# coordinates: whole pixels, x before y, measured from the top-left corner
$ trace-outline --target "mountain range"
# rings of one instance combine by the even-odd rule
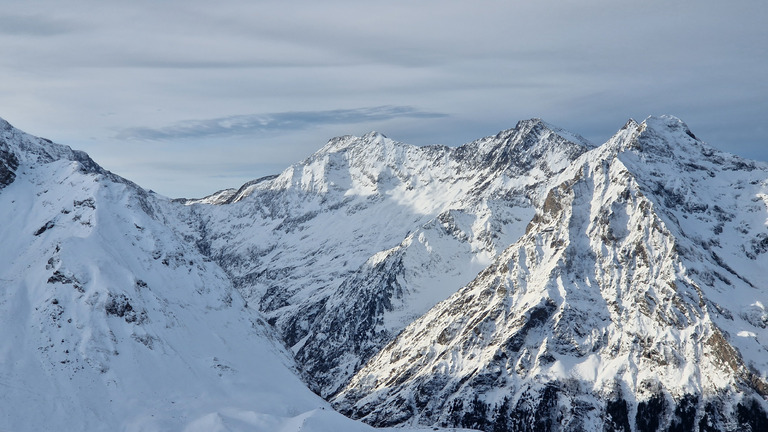
[[[601,146],[538,119],[521,121],[512,129],[456,147],[406,145],[376,133],[335,138],[311,156],[280,173],[199,199],[167,199],[103,169],[84,153],[24,133],[0,120],[0,266],[2,341],[0,346],[1,430],[77,429],[82,430],[361,430],[373,426],[469,428],[479,430],[655,431],[768,430],[768,182],[768,165],[721,152],[700,141],[679,118],[662,116],[629,122]]]

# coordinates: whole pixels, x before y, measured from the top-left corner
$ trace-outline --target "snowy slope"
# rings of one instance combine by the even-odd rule
[[[259,313],[248,308],[223,271],[169,227],[182,226],[174,217],[183,207],[153,196],[135,185],[101,169],[83,153],[24,134],[0,120],[0,162],[4,171],[0,200],[0,389],[0,430],[17,431],[64,430],[308,431],[373,430],[335,412],[299,380],[292,358],[275,339]]]
[[[768,276],[768,166],[716,151],[700,141],[675,117],[652,117],[640,124],[632,121],[600,147],[537,119],[519,122],[515,128],[456,148],[408,146],[377,134],[335,138],[313,155],[283,172],[198,200],[167,200],[101,168],[84,153],[24,134],[0,120],[0,388],[0,430],[372,430],[368,425],[343,417],[299,380],[298,375],[343,412],[374,425],[471,427],[483,430],[768,430]]]
[[[417,147],[395,142],[375,132],[362,137],[347,136],[334,139],[306,160],[291,167],[275,178],[249,183],[236,192],[226,191],[205,199],[189,202],[201,235],[199,246],[226,270],[250,304],[258,305],[294,353],[308,382],[323,395],[333,395],[362,364],[411,321],[470,281],[497,253],[519,237],[531,215],[531,203],[541,198],[542,185],[592,146],[583,139],[535,119],[521,122],[515,128],[456,148],[437,146]]]
[[[718,152],[695,139],[683,122],[669,116],[630,122],[606,144],[586,153],[555,179],[523,235],[471,283],[407,327],[393,342],[371,359],[334,400],[340,410],[375,425],[408,424],[460,425],[488,430],[657,430],[764,430],[768,422],[765,398],[768,393],[768,317],[764,309],[768,296],[766,237],[768,166]]]

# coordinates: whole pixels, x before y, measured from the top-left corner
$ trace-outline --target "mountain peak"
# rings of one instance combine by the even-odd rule
[[[698,141],[685,122],[675,116],[667,115],[663,115],[659,116],[650,116],[646,118],[640,126],[645,130],[651,130],[659,134],[663,134],[670,138],[682,138],[686,136],[695,140]]]
[[[49,139],[33,136],[22,131],[16,128],[6,121],[0,118],[0,149],[4,149],[8,152],[15,155],[19,160],[27,160],[45,163],[63,159],[75,161],[81,163],[86,170],[96,172],[104,171],[85,152],[73,149],[68,146],[54,143]]]
[[[545,122],[537,117],[517,122],[515,128],[504,130],[495,135],[480,139],[456,148],[455,154],[462,155],[463,159],[471,162],[474,167],[495,167],[515,176],[537,167],[537,172],[550,173],[558,172],[578,156],[586,151],[596,146],[579,135],[571,133]]]
[[[619,151],[630,150],[644,158],[657,158],[683,160],[695,159],[700,155],[713,153],[717,151],[699,140],[691,131],[685,122],[675,116],[667,115],[650,116],[637,126],[626,130],[622,129],[617,135],[623,137],[619,142]]]
[[[765,174],[739,166],[723,176],[713,163],[703,162],[707,149],[675,116],[648,117],[641,125],[631,119],[609,143],[575,162],[549,185],[543,200],[534,201],[536,212],[524,234],[471,282],[404,329],[393,341],[370,360],[333,399],[341,411],[379,426],[414,423],[472,427],[484,430],[550,430],[545,424],[564,425],[551,430],[696,430],[694,424],[714,424],[709,430],[724,430],[723,424],[741,422],[735,430],[762,430],[767,418],[761,405],[765,392],[765,325],[763,301],[765,275],[754,272],[765,262],[767,246],[749,250],[745,244],[768,244],[764,228],[765,205],[754,197]],[[527,139],[547,136],[541,121],[520,122],[506,151],[517,156],[540,146],[559,146],[558,141]],[[758,216],[744,216],[739,210],[750,206]],[[660,426],[648,426],[649,417]]]
[[[369,141],[376,141],[388,138],[383,134],[377,131],[369,131],[371,132],[366,133],[362,138]]]
[[[694,147],[702,150],[707,146],[695,136],[684,122],[675,116],[667,115],[649,116],[642,123],[638,123],[633,119],[629,119],[625,124],[605,145],[605,149],[617,153],[631,151],[648,157],[677,158],[690,156],[690,149]]]
[[[543,135],[547,133],[557,135],[567,141],[589,148],[594,148],[596,145],[580,135],[563,129],[545,121],[540,118],[531,118],[531,119],[519,121],[514,129],[524,133],[535,133],[538,135]]]
[[[4,119],[0,117],[0,130],[8,130],[12,128],[14,127],[8,122]]]
[[[635,119],[631,118],[629,118],[625,124],[620,130],[625,130],[636,129],[641,126],[640,125]]]
[[[518,121],[515,127],[515,129],[521,129],[527,127],[532,127],[538,125],[543,125],[547,124],[540,118],[536,117],[532,118]]]
[[[327,144],[314,154],[323,154],[340,152],[363,145],[381,145],[387,142],[394,143],[394,142],[381,133],[376,131],[371,131],[362,136],[347,135],[331,138]]]

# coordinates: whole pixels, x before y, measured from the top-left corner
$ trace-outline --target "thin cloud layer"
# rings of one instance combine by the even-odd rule
[[[153,128],[137,127],[124,129],[117,135],[117,139],[162,140],[231,136],[236,135],[253,135],[274,134],[282,132],[293,132],[321,125],[346,124],[356,124],[400,118],[437,118],[446,117],[446,114],[421,111],[409,106],[381,106],[375,107],[318,111],[303,111],[231,116],[205,120],[186,120],[167,127]]]
[[[78,23],[49,17],[39,13],[37,14],[20,14],[16,15],[6,14],[0,14],[0,34],[16,36],[48,37],[57,36],[78,31]]]
[[[254,167],[286,166],[311,154],[333,136],[377,130],[406,143],[456,145],[512,127],[520,119],[538,117],[600,143],[630,119],[669,113],[686,121],[697,136],[721,149],[752,158],[768,160],[765,119],[768,115],[768,2],[699,0],[628,2],[605,0],[520,2],[440,0],[372,2],[345,0],[279,2],[235,0],[215,4],[198,0],[137,1],[105,4],[91,0],[56,1],[44,0],[32,2],[10,1],[0,12],[0,115],[21,129],[85,150],[107,168],[168,196],[198,196],[237,184],[223,183],[220,168],[250,160]],[[237,181],[274,173],[257,168]],[[190,171],[179,170],[180,163],[188,164]]]

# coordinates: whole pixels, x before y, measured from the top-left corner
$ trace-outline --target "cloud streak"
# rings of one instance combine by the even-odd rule
[[[77,31],[77,25],[60,19],[54,19],[38,14],[26,14],[12,15],[4,14],[0,16],[0,34],[18,36],[47,37],[57,36]]]
[[[768,25],[768,2],[681,1],[650,0],[641,5],[608,0],[523,2],[439,0],[376,2],[344,0],[282,2],[235,0],[213,4],[204,1],[118,2],[103,8],[93,1],[73,0],[64,7],[52,0],[8,2],[0,13],[0,114],[21,129],[85,150],[109,169],[170,196],[198,196],[270,173],[315,151],[331,136],[379,131],[405,143],[457,145],[513,126],[520,119],[537,117],[602,143],[631,117],[641,119],[650,114],[672,114],[684,119],[699,138],[739,155],[768,160],[765,119],[768,114]],[[246,161],[259,162],[239,180],[226,182],[217,177]]]
[[[438,118],[447,117],[447,114],[423,111],[409,106],[378,106],[352,109],[344,109],[313,111],[300,111],[230,116],[203,120],[187,120],[169,126],[158,128],[137,127],[125,129],[117,134],[117,138],[137,140],[168,140],[245,135],[261,135],[302,130],[315,126],[337,124],[354,124],[403,118]]]

